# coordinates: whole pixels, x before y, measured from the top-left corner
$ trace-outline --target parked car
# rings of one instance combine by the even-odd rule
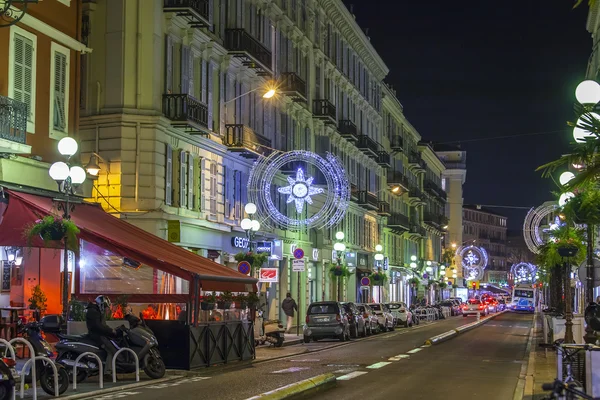
[[[506,308],[506,304],[504,299],[499,299],[498,302],[498,311],[504,311]]]
[[[395,329],[395,325],[394,318],[389,309],[385,304],[377,303],[371,303],[370,306],[378,318],[378,323],[382,331],[388,330],[391,331]]]
[[[394,302],[392,303],[387,303],[386,305],[390,310],[391,313],[394,318],[395,325],[397,326],[412,327],[413,324],[412,315],[405,303],[401,302]]]
[[[461,307],[457,305],[455,301],[449,300],[445,300],[440,303],[441,306],[446,307],[450,309],[450,315],[453,316],[459,315],[461,312]]]
[[[463,307],[463,317],[467,317],[469,315],[477,315],[478,312],[480,315],[485,316],[489,313],[487,305],[483,302],[477,299],[469,299]]]
[[[486,300],[486,304],[488,305],[488,310],[491,312],[498,312],[498,301],[494,298],[490,298]]]
[[[349,340],[350,336],[350,331],[348,319],[344,311],[342,304],[338,302],[328,301],[320,302],[311,303],[308,308],[304,330],[304,342],[307,343],[311,341],[326,338],[336,338],[342,341]]]
[[[463,302],[461,298],[450,298],[449,300],[453,302],[459,309],[459,314],[462,314]]]
[[[357,308],[363,313],[363,319],[365,320],[367,327],[367,335],[371,335],[380,332],[380,326],[379,328],[378,318],[371,307],[367,304],[356,304]]]
[[[367,335],[367,329],[365,321],[363,315],[354,303],[350,302],[343,302],[342,305],[344,312],[348,319],[350,331],[351,338],[364,337]]]

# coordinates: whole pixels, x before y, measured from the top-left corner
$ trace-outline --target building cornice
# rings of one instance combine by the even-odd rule
[[[441,175],[446,169],[445,165],[431,148],[429,145],[423,144],[419,144],[418,146],[426,162],[430,167],[434,165]]]

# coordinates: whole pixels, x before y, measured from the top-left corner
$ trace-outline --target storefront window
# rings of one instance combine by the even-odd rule
[[[88,242],[82,241],[81,252],[79,264],[80,268],[80,293],[125,294],[189,294],[189,282],[180,278],[137,262],[114,254]]]

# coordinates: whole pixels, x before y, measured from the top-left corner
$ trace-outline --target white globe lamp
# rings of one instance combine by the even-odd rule
[[[416,255],[412,255],[411,257],[411,261],[413,261],[413,262],[417,260],[417,256]]]
[[[334,250],[340,252],[346,251],[345,250],[346,246],[342,243],[338,242],[334,244]]]
[[[339,240],[343,240],[345,236],[344,233],[345,232],[340,231],[336,233],[336,239]]]
[[[58,148],[59,152],[61,155],[70,157],[76,153],[78,149],[78,145],[74,138],[68,137],[63,137],[58,143]]]
[[[579,118],[576,123],[576,125],[573,130],[573,136],[576,142],[581,143],[585,142],[585,138],[595,138],[596,136],[595,134],[585,129],[580,127],[580,125],[588,124],[583,118]],[[600,115],[592,112],[588,114],[596,120],[600,120]]]
[[[247,230],[251,229],[252,225],[252,221],[250,219],[246,218],[242,219],[242,220],[240,224],[243,230]]]
[[[77,185],[81,184],[85,181],[86,177],[86,172],[82,167],[78,166],[74,166],[70,168],[70,174],[72,183]]]
[[[600,102],[600,85],[596,81],[592,80],[583,80],[577,87],[575,91],[575,95],[577,100],[580,104],[595,104]]]
[[[433,268],[429,266],[427,266],[425,270],[427,270],[425,271],[429,273],[433,272]]]
[[[244,208],[246,213],[249,215],[252,215],[256,213],[257,209],[256,205],[253,203],[247,203]]]
[[[259,230],[261,226],[260,222],[257,220],[252,220],[251,223],[251,227],[252,231],[256,231],[255,232]]]
[[[374,257],[376,261],[382,261],[384,258],[383,254],[378,253],[377,255],[376,253]]]
[[[562,207],[572,198],[576,196],[571,192],[567,192],[562,194],[561,194],[558,201],[559,206]]]
[[[375,246],[375,250],[378,252],[381,252],[383,249],[382,245],[378,244]]]
[[[56,162],[51,165],[51,166],[49,170],[49,174],[54,181],[60,182],[66,180],[69,175],[70,170],[67,164],[63,162]]]
[[[418,265],[414,262],[411,262],[410,265],[411,268],[416,268],[417,266]]]

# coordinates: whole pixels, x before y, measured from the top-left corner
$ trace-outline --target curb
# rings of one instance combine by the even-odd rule
[[[175,380],[180,379],[184,377],[183,375],[177,375],[148,381],[140,382],[109,388],[101,389],[93,391],[82,393],[77,393],[66,396],[60,399],[66,400],[83,399],[106,394],[142,387]]]
[[[310,392],[322,389],[336,384],[336,375],[329,373],[327,373],[281,387],[271,391],[252,397],[246,400],[273,400],[286,399]]]
[[[483,319],[467,324],[461,326],[428,339],[423,343],[426,345],[434,345],[450,339],[486,323],[490,320],[495,318],[505,313],[508,310],[504,310],[500,312]]]
[[[533,396],[533,376],[535,369],[535,356],[532,356],[532,348],[533,348],[532,344],[537,332],[537,322],[540,314],[536,312],[534,315],[533,325],[530,332],[519,376],[513,397],[513,400],[523,400],[526,390],[529,395]]]

